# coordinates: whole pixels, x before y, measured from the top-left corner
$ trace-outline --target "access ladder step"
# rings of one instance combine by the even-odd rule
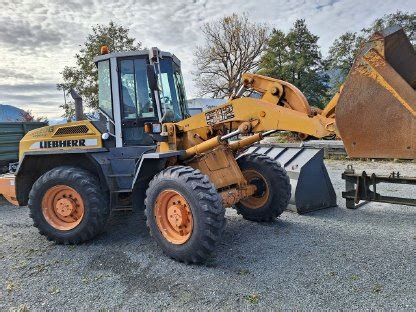
[[[133,206],[116,206],[112,208],[112,211],[129,211],[133,210]]]
[[[117,190],[110,192],[113,193],[130,193],[133,191],[130,189],[119,189],[121,190]]]
[[[110,174],[107,176],[111,178],[124,177],[132,177],[135,175],[131,173],[126,173],[124,174]]]

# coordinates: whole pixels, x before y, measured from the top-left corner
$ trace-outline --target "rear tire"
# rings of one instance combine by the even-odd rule
[[[210,182],[208,177],[199,171],[187,166],[173,166],[162,171],[153,178],[146,193],[145,212],[150,233],[155,239],[166,255],[178,261],[189,263],[199,263],[207,259],[214,250],[225,226],[225,212],[221,198],[214,185]]]
[[[239,158],[237,162],[244,176],[250,184],[256,185],[258,189],[255,194],[238,202],[235,206],[238,213],[242,215],[244,219],[260,222],[266,222],[271,221],[281,215],[288,205],[291,195],[291,189],[290,180],[285,170],[279,164],[268,157],[263,155],[253,153],[244,155]]]
[[[34,226],[38,228],[40,234],[46,236],[48,240],[54,241],[59,244],[79,244],[91,239],[101,232],[104,228],[109,218],[110,212],[107,196],[102,190],[97,178],[87,171],[76,167],[62,166],[53,169],[42,175],[34,184],[30,192],[28,205],[30,209],[30,215],[34,222]]]

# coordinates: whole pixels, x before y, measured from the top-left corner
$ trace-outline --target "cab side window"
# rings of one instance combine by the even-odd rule
[[[146,73],[146,68],[147,62],[143,59],[137,59],[133,60],[124,60],[120,62],[121,93],[123,109],[123,119],[152,118],[156,117],[155,105],[154,105],[151,92],[149,88]]]
[[[105,61],[100,61],[98,64],[98,78],[99,90],[98,94],[99,104],[99,108],[107,115],[111,118],[113,118],[113,110],[111,90],[110,70],[110,66],[109,59]]]
[[[144,123],[157,119],[156,110],[151,91],[148,85],[146,65],[147,67],[147,59],[141,58],[135,59],[124,59],[119,62],[119,68],[121,85],[120,92],[121,95],[123,144],[126,146],[153,145],[154,143],[152,137],[148,134],[144,132]]]
[[[135,86],[134,67],[133,60],[125,60],[121,62],[121,94],[123,110],[123,119],[136,119],[136,103]]]

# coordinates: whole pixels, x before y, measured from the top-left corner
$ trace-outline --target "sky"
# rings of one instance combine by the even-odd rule
[[[130,35],[138,40],[146,47],[156,46],[162,50],[174,53],[181,61],[188,98],[196,97],[197,93],[193,82],[192,69],[193,52],[196,46],[203,43],[201,28],[203,24],[233,13],[247,13],[251,21],[262,23],[287,31],[297,18],[303,18],[312,32],[320,37],[319,43],[325,56],[332,41],[346,31],[358,31],[362,28],[369,26],[374,19],[398,10],[409,11],[416,11],[416,1],[412,0],[237,0],[230,1],[212,0],[192,0],[188,1],[172,0],[125,0],[121,1],[113,0],[0,0],[0,103],[13,105],[25,109],[29,109],[36,115],[51,118],[60,117],[63,113],[59,107],[63,100],[62,92],[56,90],[56,84],[62,82],[60,74],[64,67],[74,65],[74,55],[80,48],[92,26],[98,24],[108,24],[111,20],[130,29]]]

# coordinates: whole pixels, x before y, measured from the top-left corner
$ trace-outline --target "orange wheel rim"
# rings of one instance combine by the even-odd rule
[[[84,203],[79,193],[74,189],[65,185],[57,185],[47,190],[42,199],[42,209],[43,215],[49,224],[56,229],[66,231],[70,230],[79,225],[83,218],[85,210]]]
[[[177,244],[183,244],[188,241],[192,233],[193,227],[193,218],[191,210],[188,203],[184,197],[174,190],[165,190],[158,195],[154,209],[154,215],[158,228],[161,233],[170,243]]]
[[[266,180],[263,175],[258,172],[254,170],[246,170],[242,171],[243,175],[249,184],[254,184],[257,188],[256,192],[253,195],[243,199],[240,202],[247,207],[252,209],[256,209],[264,206],[267,202],[270,194],[269,187]]]

